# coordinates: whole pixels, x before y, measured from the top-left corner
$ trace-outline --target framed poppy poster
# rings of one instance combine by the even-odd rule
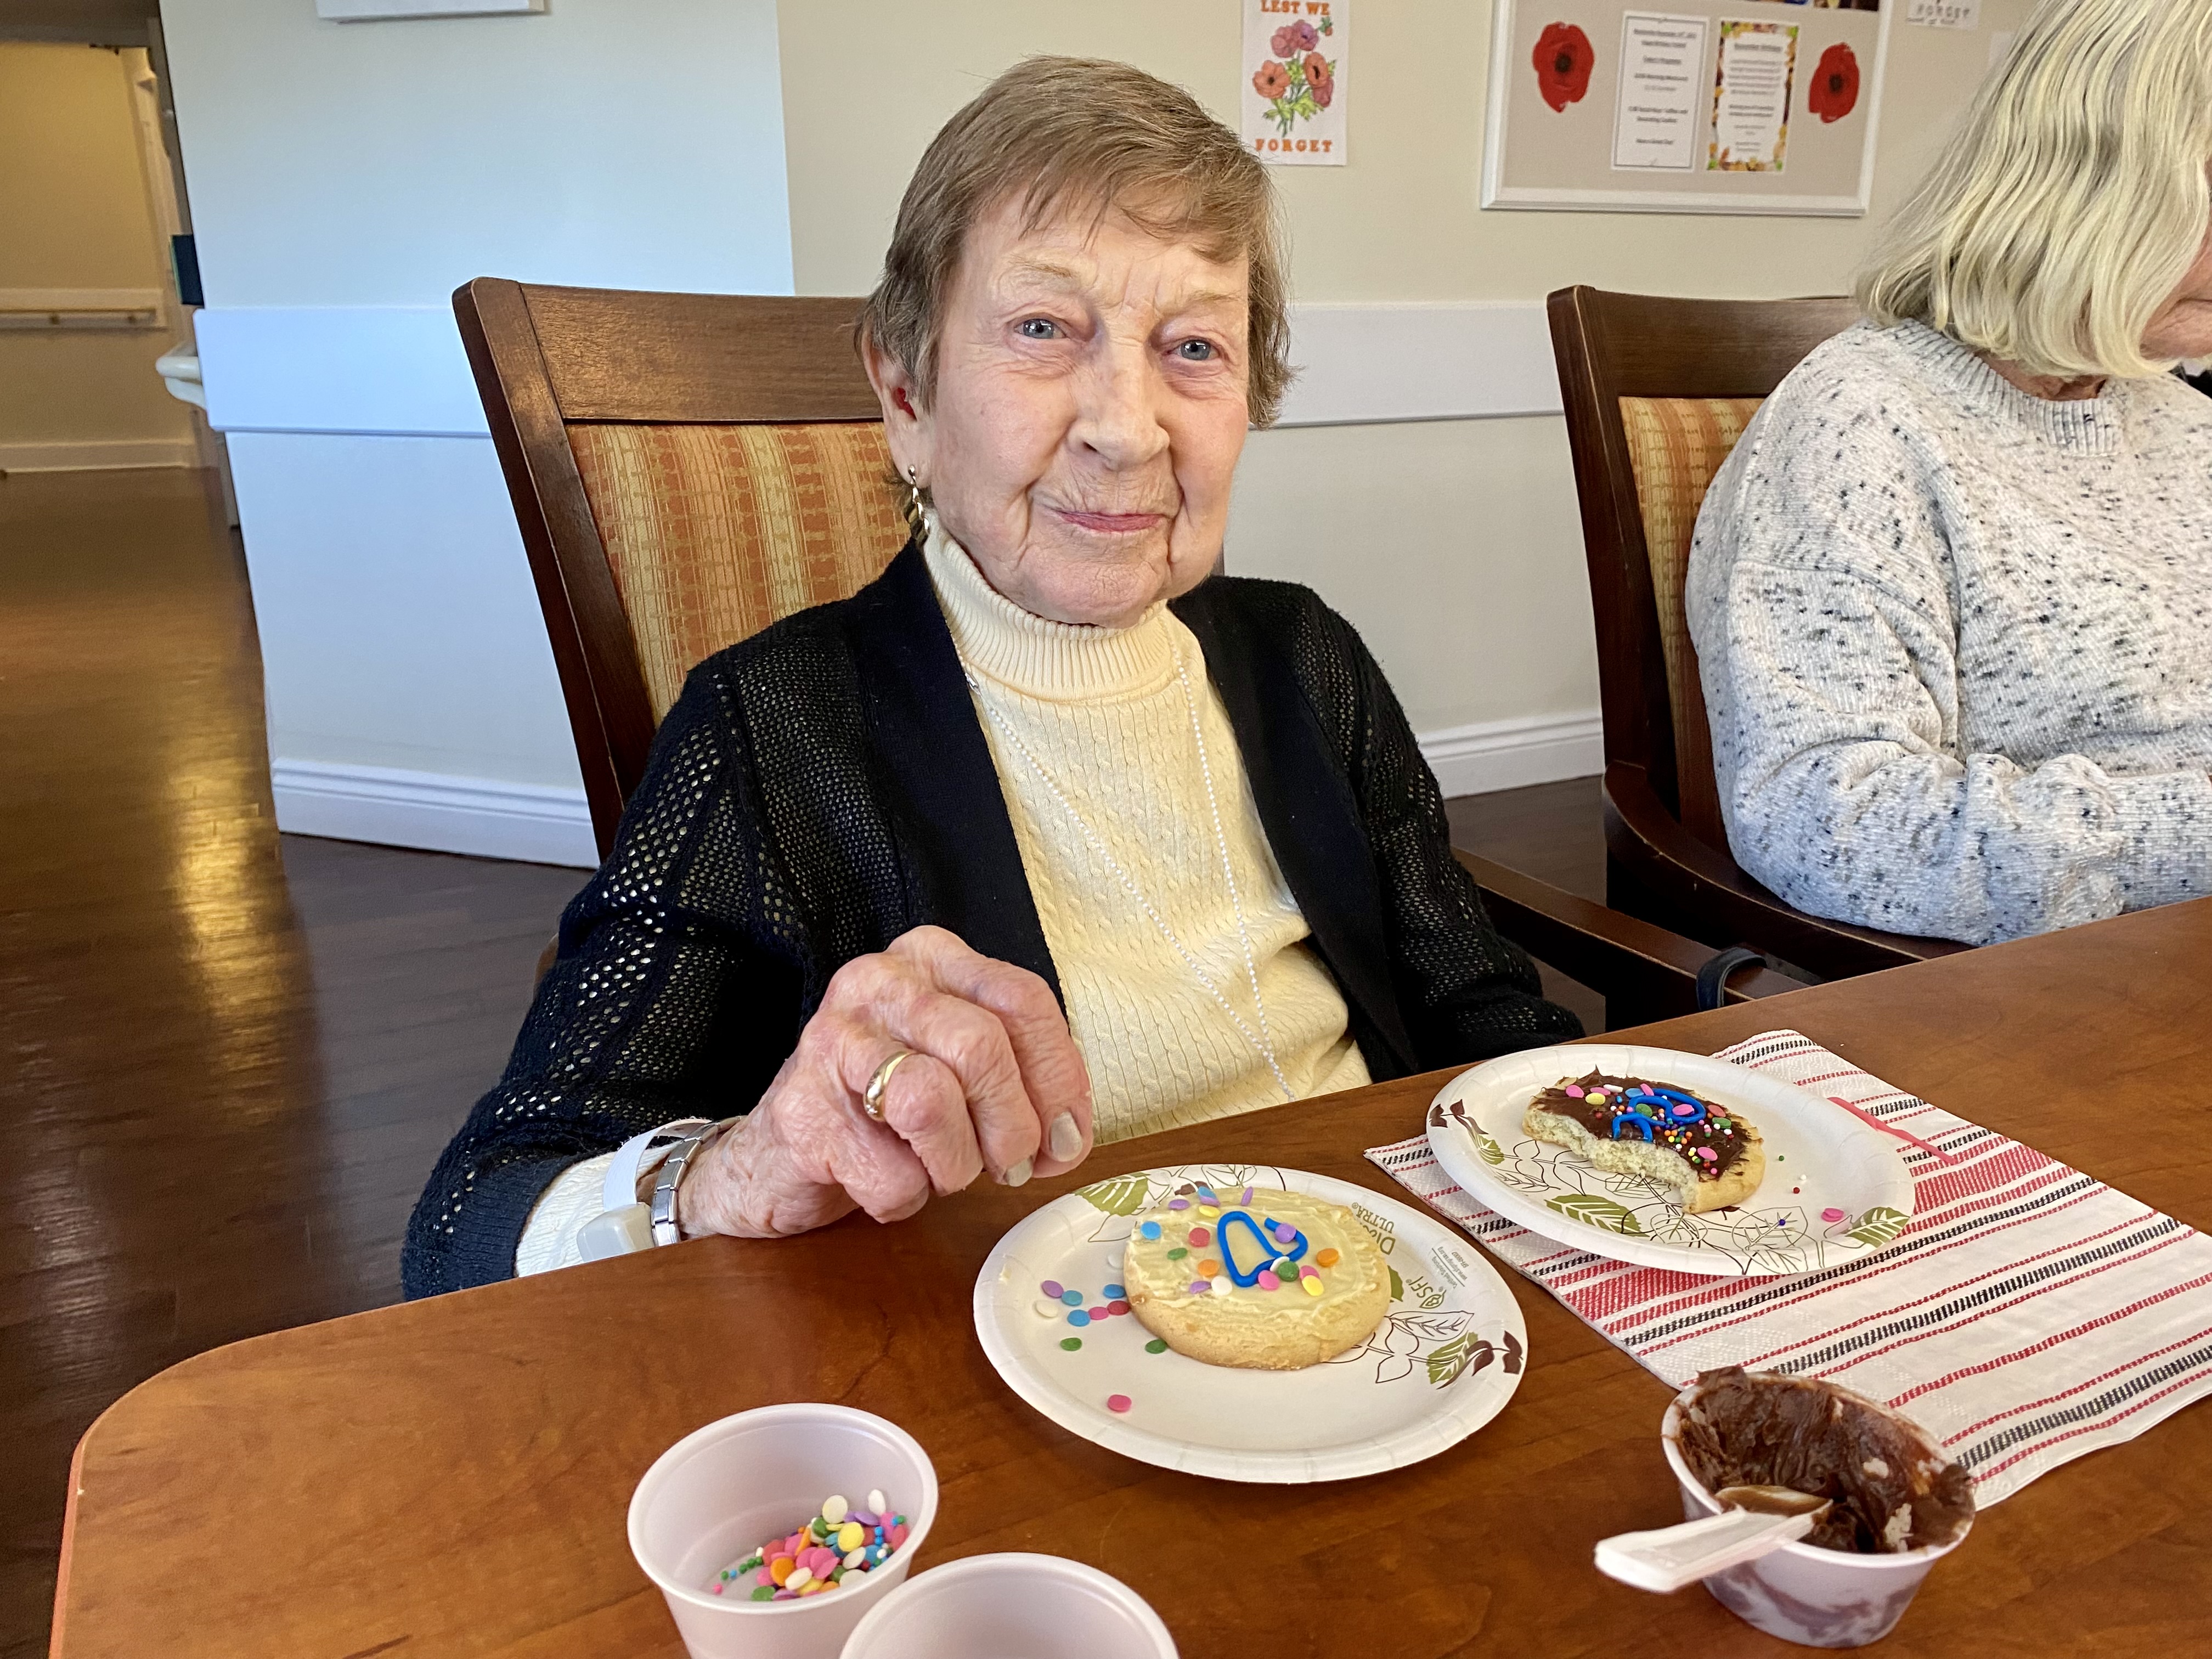
[[[1483,208],[1831,216],[1864,215],[1871,192],[1881,76],[1894,0],[1495,0],[1481,202]]]
[[[1350,0],[1242,0],[1243,50],[1241,133],[1245,143],[1267,164],[1297,166],[1346,166]]]

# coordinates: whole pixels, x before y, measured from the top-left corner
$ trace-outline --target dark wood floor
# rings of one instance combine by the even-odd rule
[[[501,1065],[526,1003],[535,957],[582,872],[286,836],[273,827],[252,611],[235,546],[191,472],[0,476],[0,1656],[43,1653],[70,1449],[98,1411],[137,1382],[196,1352],[262,1332],[395,1300],[398,1235],[434,1155]],[[1452,803],[1455,836],[1501,860],[1595,897],[1603,878],[1595,782],[1589,779]]]

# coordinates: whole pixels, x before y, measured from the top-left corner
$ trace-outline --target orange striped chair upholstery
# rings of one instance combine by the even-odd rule
[[[907,540],[906,526],[880,422],[844,422],[773,424],[569,423],[567,433],[630,629],[656,723],[674,702],[691,666],[801,608],[849,596],[878,575]]]
[[[1679,774],[1686,792],[1713,775],[1711,742],[1695,651],[1688,633],[1684,592],[1687,561],[1698,514],[1707,489],[1763,400],[1756,398],[1622,398],[1619,399],[1644,534],[1666,671]],[[1684,800],[1685,818],[1703,818],[1708,808],[1717,829],[1717,802]]]

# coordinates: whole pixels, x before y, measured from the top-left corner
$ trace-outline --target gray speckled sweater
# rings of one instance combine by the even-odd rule
[[[1686,598],[1713,735],[1717,775],[1732,850],[1744,869],[1801,909],[1863,925],[1983,944],[2212,892],[2212,401],[2174,378],[2111,382],[2098,399],[2055,404],[2021,393],[1947,336],[1911,322],[1885,331],[1863,323],[1816,348],[1765,404],[1707,495],[1690,557]]]

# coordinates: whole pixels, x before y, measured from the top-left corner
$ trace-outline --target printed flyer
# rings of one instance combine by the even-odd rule
[[[1784,169],[1799,27],[1794,24],[1723,20],[1718,23],[1720,42],[1714,94],[1712,134],[1708,145],[1708,171],[1780,172]]]
[[[1275,165],[1340,166],[1346,164],[1346,123],[1349,0],[1243,0],[1243,81],[1241,135],[1264,162]]]

